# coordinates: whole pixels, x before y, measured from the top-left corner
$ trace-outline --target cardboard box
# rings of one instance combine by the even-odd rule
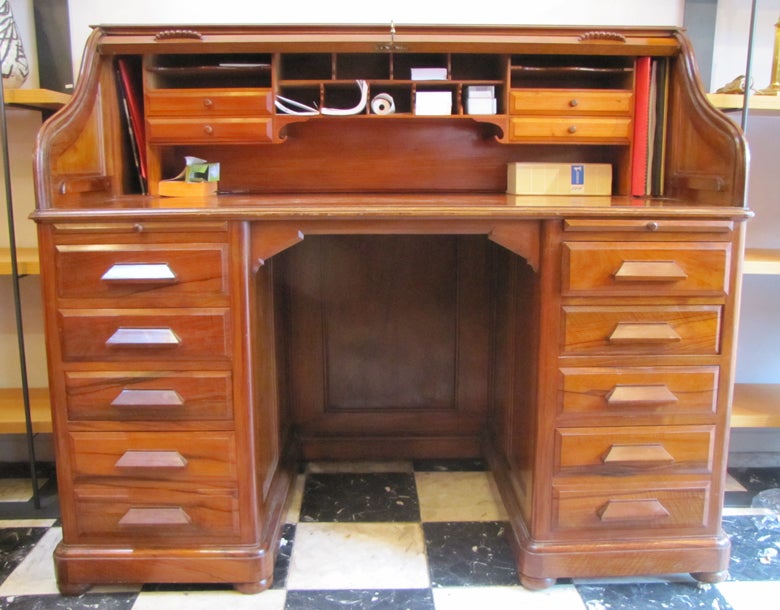
[[[517,162],[508,164],[507,179],[507,193],[521,195],[612,195],[612,164],[574,163],[551,163]]]
[[[452,91],[417,91],[415,97],[415,115],[452,115]]]

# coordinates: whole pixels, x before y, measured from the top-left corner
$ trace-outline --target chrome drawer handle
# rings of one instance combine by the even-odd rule
[[[129,389],[123,389],[114,399],[110,404],[112,407],[155,407],[184,406],[185,402],[183,398],[174,390],[151,390]]]
[[[119,526],[173,526],[190,525],[192,522],[191,518],[183,508],[179,507],[163,508],[165,507],[152,507],[148,508],[130,508],[119,521]]]
[[[172,281],[176,280],[176,275],[167,263],[118,263],[113,265],[101,276],[101,280],[112,282],[163,281]]]
[[[118,328],[106,342],[106,345],[110,347],[174,347],[181,344],[181,339],[169,328]]]
[[[131,450],[126,452],[115,462],[115,468],[149,468],[153,469],[164,468],[186,468],[187,464],[187,460],[177,451],[147,451]]]
[[[674,282],[684,280],[688,278],[687,274],[679,265],[676,261],[623,261],[619,268],[614,274],[615,281],[620,282]]]
[[[677,397],[665,384],[651,385],[630,385],[616,384],[606,396],[606,402],[609,407],[632,406],[656,406],[668,404],[675,404],[679,401]]]

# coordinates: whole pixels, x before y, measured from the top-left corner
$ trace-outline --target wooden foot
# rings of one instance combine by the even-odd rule
[[[271,586],[271,581],[264,579],[258,582],[242,583],[236,583],[233,585],[235,590],[243,594],[256,594],[266,590]]]
[[[556,578],[532,578],[521,574],[520,579],[521,583],[525,588],[533,591],[546,589],[554,585],[556,582]]]
[[[57,586],[59,591],[62,596],[77,596],[81,595],[85,593],[91,588],[91,584],[71,583],[58,583]]]
[[[696,580],[703,583],[714,584],[719,583],[725,581],[728,577],[728,570],[717,572],[703,572],[691,573],[691,576]]]

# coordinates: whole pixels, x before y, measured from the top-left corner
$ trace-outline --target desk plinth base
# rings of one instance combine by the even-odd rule
[[[68,546],[61,543],[55,551],[54,560],[58,588],[63,595],[78,595],[87,591],[91,586],[104,584],[175,583],[224,583],[233,585],[236,590],[245,593],[257,593],[271,587],[275,554],[266,548],[241,546],[216,548],[135,550],[131,549],[109,549],[102,547]]]

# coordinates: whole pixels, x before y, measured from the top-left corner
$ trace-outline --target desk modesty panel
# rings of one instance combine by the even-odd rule
[[[511,522],[511,538],[523,585],[539,590],[561,578],[690,572],[706,583],[724,578],[730,546],[720,527],[744,229],[746,146],[738,127],[708,104],[700,88],[689,43],[680,31],[666,28],[591,30],[576,28],[317,26],[103,26],[93,29],[73,100],[42,126],[36,149],[37,212],[63,539],[53,555],[61,591],[72,595],[100,583],[177,582],[229,583],[247,593],[270,587],[284,506],[300,460],[486,457],[494,474]],[[507,193],[508,168],[515,163],[571,164],[577,177],[592,163],[611,169],[611,195],[585,196],[576,180],[566,196]],[[160,197],[160,182],[178,176],[190,157],[219,165],[219,183],[176,186],[186,196]]]

